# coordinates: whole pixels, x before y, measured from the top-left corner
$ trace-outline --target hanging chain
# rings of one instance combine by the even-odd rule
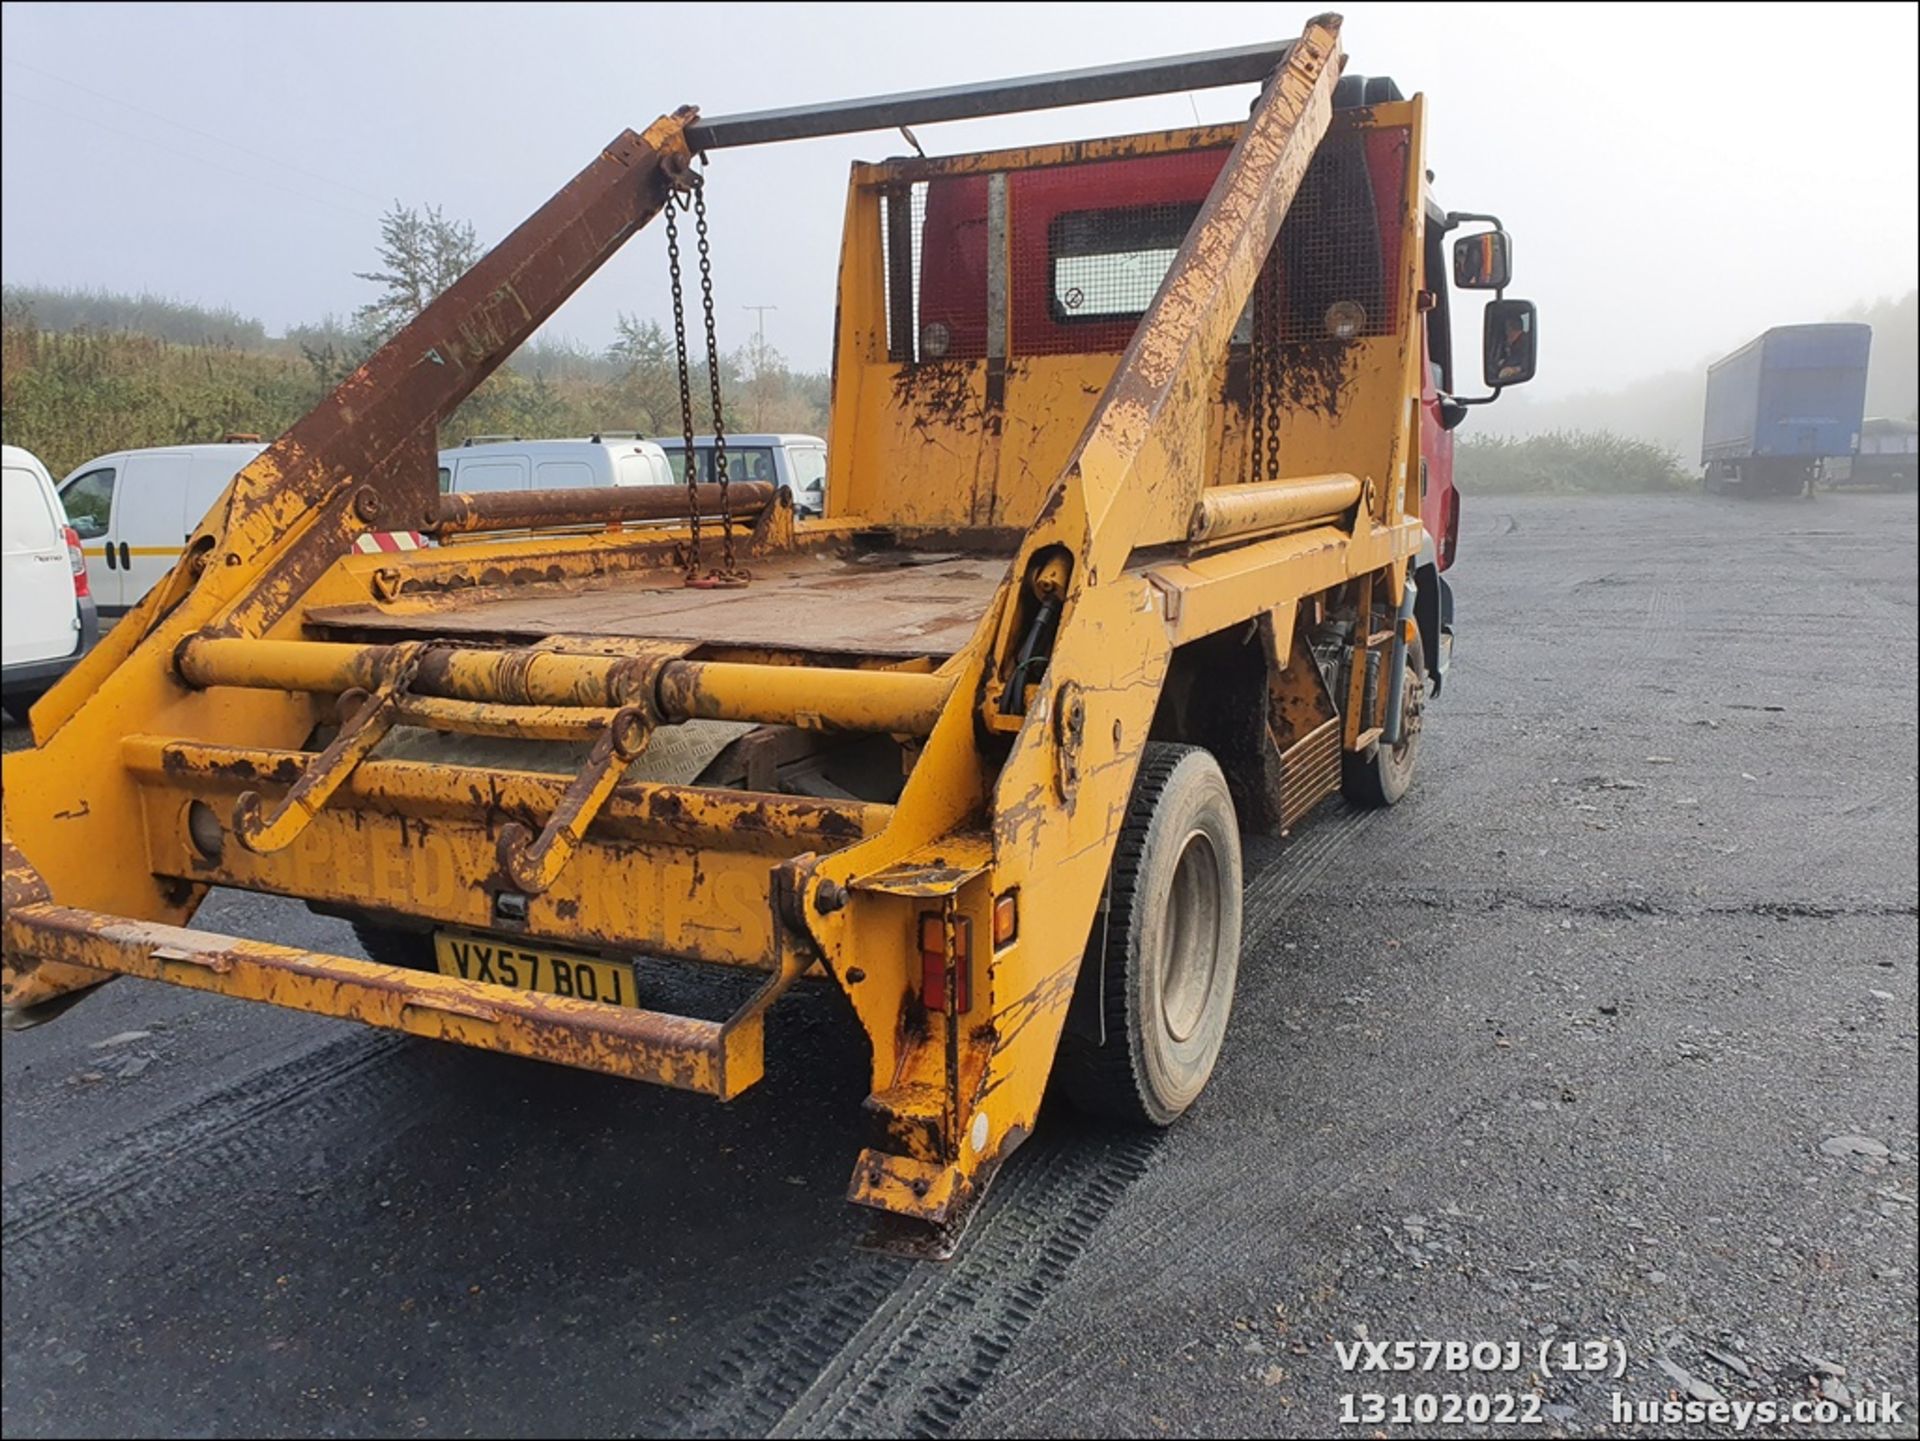
[[[1253,482],[1261,479],[1261,459],[1265,450],[1264,433],[1266,414],[1266,375],[1264,314],[1267,303],[1268,279],[1264,271],[1256,279],[1251,310],[1248,355],[1248,417],[1250,429],[1247,452],[1248,462],[1247,481]]]
[[[669,197],[665,214],[681,412],[684,465],[690,539],[685,558],[684,584],[699,587],[746,585],[750,576],[736,564],[714,304],[709,233],[702,176],[688,173],[683,187]],[[677,212],[689,210],[694,214],[703,311],[705,346],[714,437],[712,467],[718,489],[722,531],[721,567],[703,575],[701,565],[701,525],[683,281]]]
[[[680,250],[676,212],[690,204],[684,191],[671,193],[664,209],[678,374],[683,443],[683,459],[690,533],[690,544],[685,557],[685,577],[690,584],[698,578],[700,559],[700,519],[696,483],[697,455],[695,448]]]
[[[1271,256],[1256,283],[1253,299],[1249,353],[1249,477],[1250,481],[1275,480],[1280,477],[1281,355],[1279,342],[1280,306],[1276,266]]]
[[[1266,371],[1263,383],[1264,399],[1266,404],[1264,478],[1270,481],[1280,480],[1280,427],[1282,404],[1280,331],[1281,327],[1281,307],[1277,271],[1269,275],[1265,321],[1266,334],[1265,351]]]
[[[693,189],[693,207],[695,215],[713,429],[713,470],[718,487],[723,538],[721,567],[711,579],[719,585],[742,585],[749,578],[735,563],[734,536],[729,497],[729,476],[715,320],[709,236],[703,183]]]

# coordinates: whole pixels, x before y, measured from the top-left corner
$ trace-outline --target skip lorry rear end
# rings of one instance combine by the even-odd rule
[[[1505,287],[1510,247],[1493,217],[1444,212],[1429,194],[1425,99],[1343,72],[1337,17],[1285,44],[717,121],[683,108],[624,135],[243,472],[191,535],[178,565],[31,716],[37,748],[5,762],[5,1003],[15,1024],[45,1020],[117,975],[157,980],[730,1098],[762,1079],[766,1013],[797,983],[837,987],[871,1043],[870,1140],[852,1162],[851,1200],[948,1236],[1034,1125],[1048,1085],[1123,1123],[1168,1125],[1197,1099],[1219,1055],[1240,964],[1240,834],[1291,827],[1335,792],[1378,806],[1406,793],[1451,647],[1452,429],[1473,405],[1532,374],[1533,307],[1499,294],[1486,309],[1486,396],[1454,393],[1452,289]],[[845,200],[825,517],[797,522],[787,490],[726,477],[684,485],[442,496],[436,484],[437,425],[638,228],[660,221],[676,268],[706,248],[705,195],[736,146],[1247,81],[1262,88],[1245,123],[854,166]],[[215,885],[282,895],[355,919],[372,961],[193,929],[194,909]],[[634,958],[730,969],[756,984],[725,1019],[668,1014]],[[401,551],[359,548],[359,537],[398,531],[500,539]],[[680,317],[697,363],[703,319],[690,299]]]

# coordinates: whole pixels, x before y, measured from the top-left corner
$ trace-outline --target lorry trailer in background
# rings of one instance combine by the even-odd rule
[[[1702,455],[1704,489],[1711,494],[1754,496],[1808,493],[1832,463],[1852,457],[1861,434],[1872,328],[1861,323],[1825,323],[1774,327],[1709,367],[1704,412]]]
[[[1874,487],[1896,490],[1914,491],[1920,478],[1920,421],[1889,417],[1868,417],[1862,423],[1858,442],[1849,463],[1829,467],[1825,480],[1829,486]]]
[[[1426,99],[1343,71],[1338,17],[1318,17],[1296,41],[721,120],[685,108],[625,134],[231,482],[169,573],[31,715],[36,749],[8,757],[5,799],[4,1001],[13,1024],[46,1020],[112,977],[129,974],[732,1099],[763,1076],[766,1013],[796,983],[836,987],[871,1043],[867,1141],[848,1193],[940,1246],[1033,1127],[1050,1084],[1093,1113],[1165,1126],[1197,1099],[1226,1037],[1241,946],[1241,830],[1280,831],[1335,793],[1378,807],[1406,793],[1452,639],[1447,570],[1459,535],[1450,432],[1473,407],[1533,375],[1535,308],[1506,296],[1511,248],[1495,217],[1442,211],[1429,184]],[[797,519],[790,489],[713,466],[710,483],[441,493],[437,426],[641,226],[662,219],[676,299],[683,247],[707,253],[705,186],[724,183],[732,147],[1250,82],[1261,96],[1242,123],[854,166],[845,200],[824,517]],[[372,961],[191,928],[212,886],[286,895],[354,921]],[[1486,292],[1480,395],[1455,393],[1451,286]],[[743,983],[727,1015],[673,1014],[662,968],[699,964]],[[366,552],[360,537],[404,528],[439,536],[522,531],[489,545]],[[1388,880],[1357,850],[1347,882],[1359,902]]]

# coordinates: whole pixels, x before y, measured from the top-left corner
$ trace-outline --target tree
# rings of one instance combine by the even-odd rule
[[[619,407],[650,433],[681,433],[677,364],[671,341],[659,322],[619,312],[616,321],[616,341],[608,348],[607,357],[621,369],[613,388]]]
[[[378,258],[382,268],[372,272],[356,272],[356,277],[385,287],[379,298],[356,311],[355,320],[372,347],[385,342],[465,273],[478,259],[482,250],[470,222],[446,220],[440,208],[431,204],[418,209],[396,202],[382,217]]]
[[[331,390],[370,356],[374,347],[372,340],[356,323],[329,314],[317,323],[289,326],[284,337],[298,349],[314,377],[323,387]]]
[[[608,349],[608,358],[621,367],[623,373],[630,375],[637,370],[667,365],[670,361],[669,342],[659,321],[651,319],[645,320],[622,311],[617,314],[616,323],[617,339]]]

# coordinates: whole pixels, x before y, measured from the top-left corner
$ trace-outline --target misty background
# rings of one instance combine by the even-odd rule
[[[490,245],[517,224],[617,134],[683,102],[714,115],[1270,40],[1313,11],[1266,4],[835,7],[753,5],[154,6],[0,6],[0,263],[11,327],[27,324],[32,355],[113,375],[124,357],[47,351],[45,331],[123,331],[266,354],[291,368],[244,385],[291,398],[310,352],[346,335],[380,289],[360,275],[377,269],[382,219],[398,206],[435,206]],[[1428,157],[1443,206],[1498,212],[1515,238],[1515,293],[1539,302],[1543,332],[1540,379],[1476,413],[1463,435],[1605,428],[1696,459],[1705,364],[1773,324],[1864,318],[1875,326],[1868,413],[1910,416],[1920,402],[1914,291],[1920,255],[1914,6],[1355,5],[1343,6],[1349,73],[1388,74],[1431,99]],[[905,150],[892,132],[718,153],[709,173],[720,338],[735,378],[779,373],[781,424],[823,413],[847,166]],[[662,233],[651,226],[570,301],[515,366],[525,386],[610,385],[627,371],[606,358],[630,327],[669,318]],[[919,129],[930,153],[1238,119],[1254,95],[1248,86]],[[571,424],[614,393],[540,401],[556,424]],[[29,353],[9,330],[9,376]],[[253,400],[259,425],[274,424],[274,405]],[[1846,58],[1810,71],[1810,54]],[[1477,369],[1470,333],[1459,359]]]

